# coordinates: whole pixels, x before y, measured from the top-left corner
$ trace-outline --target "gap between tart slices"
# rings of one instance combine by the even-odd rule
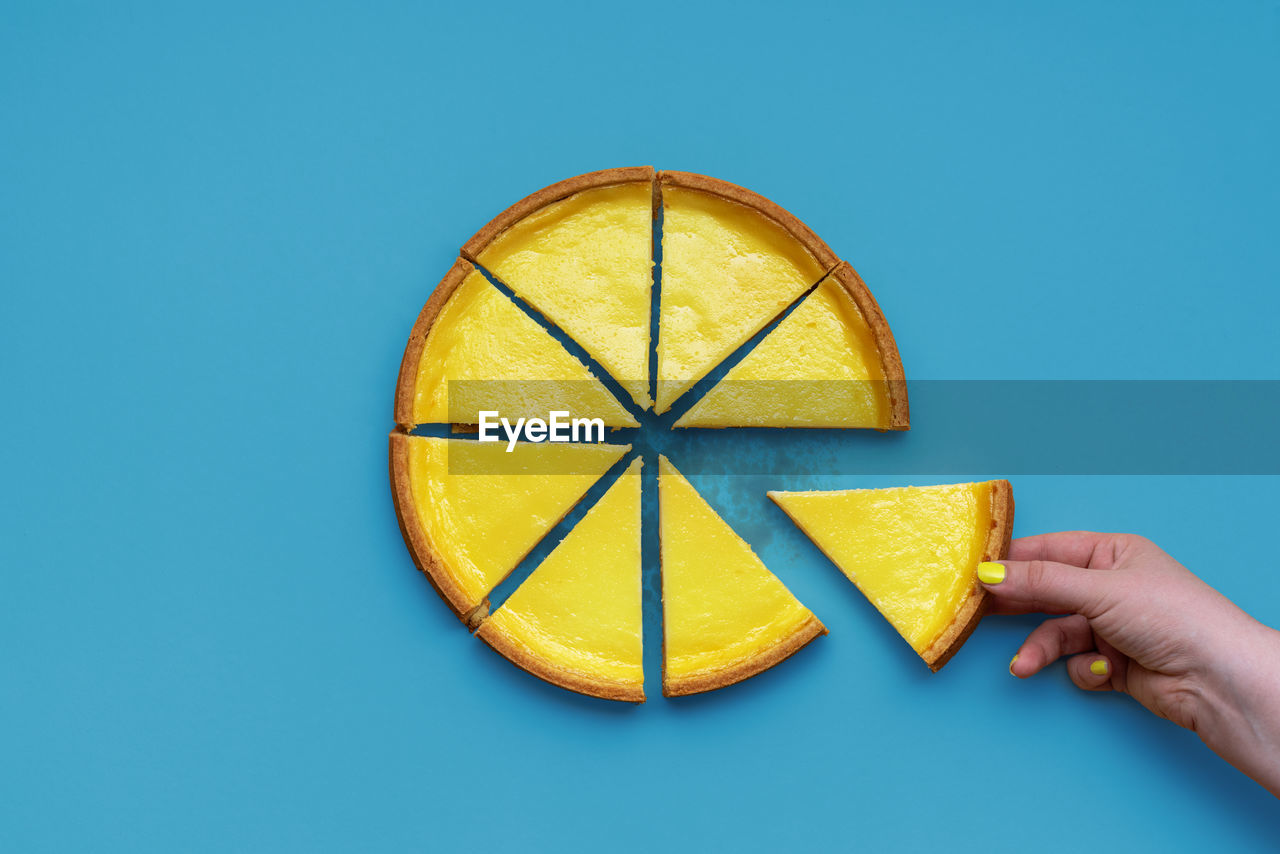
[[[658,371],[658,346],[661,332],[660,313],[662,282],[664,213],[659,181],[655,172],[652,188],[651,206],[652,212],[651,247],[652,275],[651,296],[649,310],[649,349],[647,355],[648,375],[647,379],[649,399],[656,402],[659,376]],[[653,412],[656,408],[656,404],[649,406],[648,411]]]

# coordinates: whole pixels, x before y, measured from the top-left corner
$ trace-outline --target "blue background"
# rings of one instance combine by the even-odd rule
[[[594,168],[641,163],[713,174],[754,188],[794,211],[861,270],[891,321],[912,378],[1277,378],[1280,13],[1276,3],[1018,4],[893,4],[893,11],[785,3],[601,5],[152,4],[6,4],[0,29],[0,371],[4,391],[0,541],[0,847],[9,850],[390,850],[414,847],[746,847],[1139,849],[1259,848],[1277,838],[1278,802],[1175,728],[1123,697],[1076,692],[1060,667],[1020,683],[1004,670],[1032,619],[988,619],[944,672],[934,676],[760,494],[785,478],[705,478],[695,482],[832,632],[770,673],[714,695],[624,708],[562,692],[519,672],[465,632],[410,564],[393,516],[384,473],[392,388],[408,327],[463,240],[501,208],[538,186]],[[1265,621],[1280,623],[1274,477],[1015,477],[1018,534],[1077,527],[1145,533]],[[977,420],[1036,420],[1032,411],[973,411]],[[844,475],[822,487],[897,481]]]

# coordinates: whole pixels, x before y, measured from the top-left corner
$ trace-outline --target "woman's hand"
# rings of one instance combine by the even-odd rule
[[[1067,668],[1073,682],[1084,690],[1118,690],[1129,694],[1149,710],[1197,733],[1211,749],[1280,797],[1280,634],[1257,622],[1151,542],[1133,535],[1066,532],[1015,539],[1008,560],[981,565],[978,576],[994,599],[992,613],[1015,614],[1037,612],[1068,614],[1043,623],[1027,637],[1009,667],[1015,677],[1028,678],[1059,658],[1068,655]]]

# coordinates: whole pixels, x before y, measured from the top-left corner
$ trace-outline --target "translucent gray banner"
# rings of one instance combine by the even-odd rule
[[[633,444],[639,452],[668,454],[686,474],[1087,474],[1189,474],[1280,475],[1280,451],[1275,440],[1280,409],[1280,380],[908,381],[912,428],[906,432],[817,428],[675,428],[674,423],[695,401],[683,399],[661,416],[631,408],[640,428],[609,428],[606,441]],[[582,398],[584,383],[524,383],[454,383],[472,406],[480,399],[502,412],[503,400],[559,407],[577,416],[594,414],[574,411],[573,402]],[[788,411],[789,401],[844,400],[882,393],[863,384],[775,381],[737,389],[733,399],[753,402],[757,410]],[[476,413],[458,409],[449,413],[456,423],[477,423]]]

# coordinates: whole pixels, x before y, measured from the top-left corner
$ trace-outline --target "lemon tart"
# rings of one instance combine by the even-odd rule
[[[1006,557],[1011,535],[1014,508],[1011,485],[1006,480],[951,485],[817,492],[772,492],[768,493],[809,538],[836,564],[934,671],[940,669],[960,647],[978,623],[984,611],[985,592],[976,579],[979,562]]]
[[[769,323],[839,263],[835,255],[808,227],[777,205],[748,190],[720,180],[687,173],[659,172],[663,222],[656,411],[662,413],[709,371]]]
[[[826,631],[822,623],[770,572],[747,544],[725,523],[665,457],[660,457],[659,488],[664,647],[663,690],[668,697],[712,690],[747,679],[780,662]]]
[[[395,422],[403,427],[429,423],[476,424],[480,410],[493,410],[511,418],[545,417],[553,410],[566,410],[582,417],[599,417],[609,427],[637,426],[637,422],[594,375],[546,331],[489,282],[469,262],[459,259],[434,291],[415,324],[403,357],[395,400]]]
[[[641,576],[641,461],[638,457],[519,588],[479,628],[476,635],[518,666],[551,683],[584,694],[621,701],[643,702]]]
[[[502,212],[462,247],[462,255],[485,268],[580,344],[644,408],[649,408],[649,366],[652,263],[654,172],[650,166],[604,170],[571,178],[534,193]]]
[[[851,266],[843,262],[835,269],[674,425],[680,427],[800,427],[908,429],[909,417],[903,369],[891,331],[871,293]]]
[[[394,501],[402,532],[415,562],[458,616],[473,623],[488,594],[581,498],[586,491],[631,448],[627,445],[545,444],[520,443],[508,454],[506,444],[405,435],[397,432],[390,435],[390,470]]]

